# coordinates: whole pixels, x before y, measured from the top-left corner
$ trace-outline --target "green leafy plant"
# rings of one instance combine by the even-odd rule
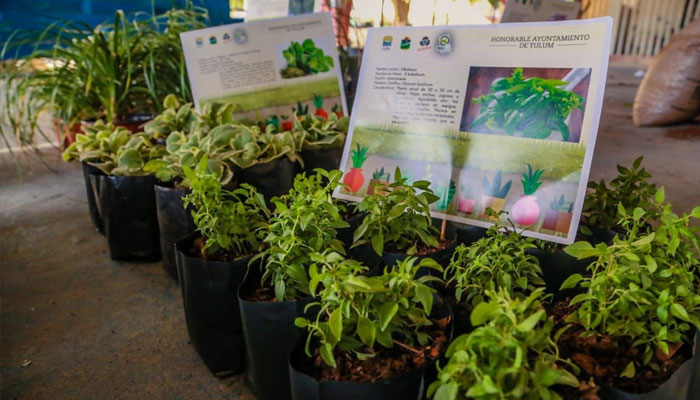
[[[535,290],[545,285],[538,259],[532,255],[528,254],[529,250],[535,248],[534,240],[521,235],[514,230],[509,230],[498,223],[488,229],[486,235],[470,245],[461,244],[456,248],[449,264],[445,270],[444,278],[447,286],[454,288],[457,301],[468,303],[474,306],[484,301],[486,291],[506,291],[513,297],[519,298],[526,297]]]
[[[378,180],[383,180],[388,181],[390,178],[390,174],[389,172],[385,172],[384,167],[381,167],[381,169],[377,169],[373,172],[372,177],[373,179]]]
[[[523,178],[521,182],[523,186],[523,190],[525,195],[534,195],[535,193],[542,183],[540,179],[542,174],[544,173],[544,170],[539,170],[533,171],[531,164],[527,164],[528,168],[528,173],[522,173]]]
[[[512,184],[512,180],[510,180],[503,185],[502,184],[502,171],[497,171],[494,176],[492,182],[490,183],[487,177],[483,177],[482,185],[483,187],[483,195],[492,197],[497,198],[505,198],[510,190]]]
[[[549,205],[549,206],[552,211],[565,212],[571,213],[573,209],[573,202],[569,201],[567,202],[563,194],[558,198],[553,198]]]
[[[43,111],[49,111],[59,124],[61,133],[82,120],[105,119],[110,122],[123,121],[131,114],[153,114],[157,112],[165,96],[171,92],[184,101],[192,100],[179,37],[179,32],[206,27],[208,20],[207,10],[193,6],[188,0],[183,8],[174,8],[161,15],[140,14],[129,18],[120,10],[115,12],[113,21],[93,28],[87,23],[76,21],[57,21],[40,30],[28,29],[19,30],[11,34],[3,46],[2,59],[17,59],[15,63],[2,63],[0,78],[9,84],[2,85],[7,91],[2,97],[23,101],[7,102],[0,110],[4,121],[10,121],[10,131],[21,132],[21,144],[32,144],[35,133],[40,131],[38,119]],[[29,47],[33,50],[28,56],[19,56],[18,50]],[[47,68],[35,68],[36,60],[48,62]]]
[[[266,225],[270,213],[261,194],[257,193],[255,189],[244,183],[241,188],[232,191],[224,190],[217,177],[210,173],[207,157],[202,157],[194,171],[184,165],[184,171],[190,183],[190,192],[184,198],[184,205],[192,209],[192,216],[197,229],[203,237],[203,244],[201,248],[202,258],[206,259],[208,255],[223,253],[232,261],[249,255],[260,250],[262,243],[262,230]]]
[[[342,217],[344,208],[333,200],[332,193],[339,184],[342,174],[338,169],[328,172],[318,168],[315,175],[298,174],[295,179],[294,186],[287,195],[274,199],[275,209],[268,226],[263,232],[267,249],[253,259],[263,259],[263,273],[262,284],[272,287],[278,300],[294,300],[310,294],[308,270],[312,263],[311,254],[332,250],[341,254],[346,254],[342,242],[336,238],[336,229],[350,226]]]
[[[644,157],[638,157],[633,163],[631,169],[617,164],[618,175],[607,186],[604,179],[597,183],[592,181],[588,183],[589,192],[586,196],[583,208],[582,219],[588,225],[611,230],[620,230],[617,225],[618,217],[618,204],[622,203],[627,214],[631,214],[634,209],[638,207],[649,211],[645,217],[647,221],[655,221],[659,216],[653,212],[654,196],[657,191],[657,186],[647,180],[652,177],[641,165]]]
[[[474,104],[481,104],[480,115],[472,122],[471,129],[484,125],[490,131],[501,129],[511,136],[520,133],[523,137],[545,139],[551,136],[554,131],[559,131],[564,141],[568,141],[570,134],[566,120],[574,108],[584,110],[584,101],[583,97],[571,91],[559,88],[569,83],[559,80],[524,76],[522,68],[515,68],[510,77],[497,79],[492,83],[489,93],[472,100]]]
[[[420,180],[408,185],[397,166],[394,175],[394,182],[389,185],[389,194],[376,193],[365,197],[357,206],[358,211],[363,212],[367,214],[362,223],[354,232],[353,247],[369,243],[377,254],[381,256],[385,250],[385,245],[389,245],[393,251],[397,251],[412,255],[416,253],[419,245],[434,248],[439,246],[437,237],[438,229],[433,226],[430,211],[430,205],[439,199],[429,187],[431,182]]]
[[[339,254],[332,254],[326,257],[313,256],[316,262],[310,269],[311,283],[311,294],[319,298],[320,311],[315,321],[297,317],[295,324],[299,327],[307,329],[309,333],[306,344],[306,352],[310,357],[312,340],[317,339],[320,355],[328,366],[336,368],[336,354],[351,355],[361,360],[373,357],[384,348],[392,348],[396,345],[407,347],[428,345],[431,337],[426,328],[434,324],[429,318],[432,310],[434,290],[427,283],[438,278],[428,276],[416,277],[418,270],[423,267],[442,269],[433,259],[425,258],[419,262],[415,257],[402,260],[379,276],[365,277],[366,268],[354,261],[345,260]]]
[[[289,47],[282,52],[287,65],[281,72],[281,76],[286,79],[316,74],[320,72],[326,72],[334,67],[334,61],[332,57],[325,55],[324,51],[316,46],[312,39],[306,39],[301,44],[293,40]]]
[[[626,235],[614,237],[612,245],[599,244],[594,247],[587,242],[576,242],[564,250],[576,258],[598,257],[589,267],[590,276],[572,275],[562,284],[562,290],[578,286],[584,291],[571,300],[570,305],[574,310],[566,321],[581,327],[583,336],[604,335],[622,342],[630,343],[632,348],[637,348],[637,358],[633,358],[621,373],[622,377],[633,378],[637,368],[651,364],[653,370],[658,370],[658,357],[654,358],[656,350],[669,354],[669,346],[691,342],[696,328],[700,330],[700,296],[697,291],[700,280],[698,276],[700,247],[697,234],[698,228],[689,226],[691,218],[700,218],[700,206],[693,209],[690,215],[679,216],[673,213],[669,204],[664,204],[664,193],[661,187],[656,193],[654,202],[649,209],[635,208],[629,214],[624,206],[619,205],[620,224]],[[658,227],[648,230],[645,218],[648,212],[660,215]]]
[[[165,153],[165,147],[157,144],[152,136],[143,132],[133,134],[127,129],[123,127],[118,127],[98,121],[93,127],[86,129],[84,134],[78,134],[75,142],[64,151],[63,157],[66,162],[76,159],[94,166],[108,175],[122,176],[126,175],[131,176],[150,174],[143,168],[151,160],[161,158]]]
[[[547,317],[542,302],[544,289],[537,289],[526,297],[514,298],[507,290],[487,291],[487,301],[479,304],[471,313],[471,323],[476,327],[471,333],[460,336],[453,341],[446,354],[448,360],[445,366],[439,367],[438,380],[429,385],[428,396],[435,400],[479,399],[489,400],[514,399],[563,399],[556,390],[559,385],[578,387],[578,380],[567,368],[577,371],[567,360],[562,359],[552,334],[554,323]]]
[[[297,141],[300,142],[303,150],[314,150],[340,147],[344,145],[348,129],[349,121],[348,117],[339,118],[334,114],[330,114],[326,120],[322,118],[314,115],[309,115],[304,118],[293,121],[293,125],[292,132]]]

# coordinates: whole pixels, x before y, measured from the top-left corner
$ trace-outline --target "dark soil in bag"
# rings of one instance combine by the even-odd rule
[[[99,176],[100,185],[99,199],[103,224],[112,260],[127,261],[157,261],[160,257],[159,232],[154,187],[156,181],[153,176]]]
[[[599,335],[581,337],[582,327],[574,325],[563,333],[558,343],[562,356],[570,359],[582,369],[580,380],[592,376],[601,388],[599,394],[601,399],[650,400],[679,399],[698,399],[698,393],[690,392],[689,387],[698,384],[695,366],[698,362],[696,343],[684,343],[678,346],[669,345],[670,357],[659,350],[652,356],[652,361],[658,367],[642,366],[642,351],[634,348],[630,339]],[[548,312],[555,320],[555,330],[563,326],[567,317],[574,311],[576,306],[569,306],[571,295],[563,298],[557,294],[554,302]],[[635,361],[636,373],[635,378],[626,378],[619,376],[630,361]],[[697,331],[693,342],[697,343],[698,337]]]
[[[256,188],[264,197],[267,202],[273,197],[286,194],[293,186],[294,179],[298,171],[299,165],[290,161],[287,157],[282,157],[264,164],[258,164],[244,169],[236,168],[234,174],[237,178],[238,184],[247,183]]]
[[[309,150],[304,150],[301,152],[301,156],[304,161],[304,170],[307,174],[313,174],[314,169],[321,168],[327,171],[339,169],[343,151],[343,147],[332,148]]]
[[[395,345],[393,349],[385,349],[374,357],[364,361],[344,359],[340,353],[335,354],[338,368],[330,368],[324,364],[312,342],[312,358],[308,357],[305,352],[306,332],[297,339],[289,361],[289,368],[292,385],[292,399],[297,400],[392,400],[421,399],[427,387],[437,377],[436,362],[446,350],[449,342],[452,338],[452,314],[447,302],[442,298],[436,295],[432,318],[436,322],[433,342],[427,347],[420,349],[419,353],[414,353]]]
[[[247,272],[247,267],[250,257],[246,257],[229,262],[203,260],[200,255],[200,248],[194,245],[195,234],[179,242],[176,246],[177,264],[188,332],[190,340],[201,359],[214,375],[222,377],[243,371],[245,362],[245,348],[237,292]]]
[[[187,193],[184,188],[171,187],[164,184],[155,184],[155,191],[160,238],[160,245],[163,267],[174,279],[178,280],[178,275],[175,257],[175,243],[191,235],[195,230],[195,226],[190,213],[184,207],[182,197]]]
[[[316,318],[305,313],[304,308],[310,302],[311,298],[298,301],[274,301],[274,296],[270,290],[262,291],[260,286],[261,272],[257,261],[249,267],[249,272],[239,290],[238,296],[245,342],[246,360],[246,380],[255,396],[261,400],[290,400],[291,396],[288,366],[287,362],[289,354],[300,331],[294,324],[295,317],[305,315]],[[257,300],[268,299],[272,301],[253,301],[253,297]]]
[[[480,227],[467,225],[457,226],[457,239],[460,244],[464,244],[468,246],[485,236],[487,229]]]
[[[350,226],[345,228],[341,228],[337,229],[337,233],[336,237],[345,245],[346,250],[349,250],[352,245],[354,232],[357,228],[362,222],[364,216],[363,214],[357,215],[352,213],[348,213],[345,220]],[[350,204],[346,204],[346,208],[353,209],[354,205]]]
[[[82,167],[83,174],[86,190],[88,207],[91,221],[97,232],[104,233],[104,230],[100,214],[99,206],[97,203],[97,198],[99,194],[99,186],[100,180],[95,178],[91,178],[91,176],[97,177],[95,176],[105,175],[102,171],[95,167],[83,162]]]

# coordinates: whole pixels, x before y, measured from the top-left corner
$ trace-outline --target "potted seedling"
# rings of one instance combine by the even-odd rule
[[[433,224],[441,224],[439,220],[432,221],[429,207],[439,199],[430,188],[430,182],[421,180],[408,184],[397,166],[394,175],[394,182],[388,186],[388,195],[376,193],[366,197],[356,206],[359,211],[367,214],[354,233],[353,246],[356,255],[373,267],[384,266],[391,266],[399,260],[412,256],[432,258],[442,265],[446,265],[457,244],[455,230],[452,224],[445,223],[442,232]]]
[[[91,125],[87,125],[82,128],[81,135],[76,137],[74,142],[64,150],[63,155],[64,161],[78,160],[82,163],[83,176],[86,190],[88,206],[91,220],[95,228],[98,232],[103,233],[103,227],[97,202],[97,198],[99,191],[99,181],[95,176],[104,174],[101,170],[94,166],[89,164],[89,162],[99,162],[102,154],[100,147],[104,142],[97,139],[98,134],[101,132],[100,137],[109,136],[115,129],[114,125],[101,120]],[[126,132],[115,136],[113,141],[109,143],[115,151],[119,147],[127,142],[129,138]]]
[[[155,177],[144,171],[144,166],[149,160],[162,157],[165,151],[164,147],[156,144],[153,136],[143,132],[134,134],[124,127],[117,127],[110,131],[109,125],[98,123],[106,129],[96,132],[90,132],[76,136],[76,147],[70,146],[64,153],[64,159],[71,161],[82,148],[78,156],[86,160],[88,164],[97,168],[104,174],[91,177],[98,180],[96,198],[96,203],[108,242],[111,259],[116,260],[131,260],[154,261],[160,257],[158,223],[156,213],[154,189]]]
[[[341,214],[341,210],[332,199],[332,193],[339,184],[342,174],[340,170],[328,171],[318,170],[316,175],[308,176],[300,173],[295,180],[294,187],[288,194],[273,200],[275,208],[268,225],[262,232],[266,249],[253,258],[248,274],[238,293],[246,345],[246,377],[254,394],[261,400],[282,400],[290,398],[289,374],[287,364],[287,357],[297,334],[293,319],[303,314],[305,305],[311,300],[309,269],[314,262],[312,254],[333,251],[341,254],[345,253],[342,242],[336,238],[337,230],[348,226]]]
[[[299,121],[294,122],[292,131],[296,139],[301,142],[301,156],[304,162],[304,170],[310,174],[317,168],[329,170],[339,169],[348,128],[349,118],[338,118],[335,114],[331,114],[328,118],[324,119],[316,116],[309,116]]]
[[[346,173],[343,179],[343,183],[346,185],[346,189],[351,193],[359,192],[363,185],[365,180],[362,169],[362,166],[367,159],[367,155],[368,147],[361,147],[359,143],[356,143],[356,147],[351,152],[352,167],[350,171]]]
[[[292,120],[291,122],[288,115],[283,115],[281,116],[282,124],[281,122],[282,130],[285,131],[290,131],[292,130],[294,125]]]
[[[297,120],[301,120],[305,119],[308,115],[308,105],[304,105],[299,101],[297,101],[297,106],[292,108],[293,111],[296,116]]]
[[[502,171],[497,171],[494,176],[492,182],[489,182],[488,177],[483,177],[482,185],[483,189],[483,193],[481,197],[481,205],[485,216],[486,214],[486,209],[491,208],[494,212],[498,213],[503,210],[505,203],[505,199],[512,185],[511,179],[502,186]]]
[[[313,103],[316,109],[314,115],[324,120],[328,120],[328,113],[327,111],[323,109],[323,97],[320,95],[314,94],[313,97]]]
[[[442,269],[434,260],[410,258],[401,261],[378,276],[366,276],[367,269],[356,262],[344,261],[340,255],[333,257],[313,257],[319,261],[310,271],[312,295],[316,296],[319,310],[315,318],[296,318],[296,325],[306,330],[309,336],[299,339],[290,357],[290,371],[292,386],[292,399],[299,400],[311,398],[321,400],[380,399],[384,400],[417,399],[422,395],[424,377],[427,369],[444,351],[451,337],[449,306],[437,296],[427,282],[435,279],[428,276],[419,277],[419,270],[427,268]]]
[[[540,179],[545,170],[537,170],[533,171],[532,166],[528,163],[528,173],[522,173],[523,178],[521,181],[523,188],[523,195],[513,206],[512,211],[513,221],[517,224],[524,226],[530,226],[536,223],[540,215],[540,210],[535,193],[542,183]]]
[[[342,109],[339,104],[334,104],[331,110],[337,117],[338,118],[342,118],[344,117],[344,113]]]
[[[439,199],[434,205],[434,210],[444,212],[448,210],[454,198],[456,191],[456,182],[450,178],[448,185],[444,187],[436,187],[435,193],[438,195]]]
[[[586,228],[582,229],[587,236],[596,236],[598,240],[610,242],[615,234],[621,231],[617,225],[618,217],[618,204],[622,203],[628,214],[638,207],[647,210],[653,209],[650,205],[654,203],[654,195],[657,190],[656,185],[648,181],[651,176],[641,165],[644,158],[640,156],[633,163],[631,169],[617,164],[618,176],[607,184],[604,179],[598,182],[592,181],[588,183],[589,191],[585,198],[581,219]],[[651,222],[659,216],[648,213],[645,218]]]
[[[428,387],[428,397],[435,400],[480,399],[554,399],[559,400],[577,398],[576,394],[579,383],[573,372],[578,372],[570,361],[562,358],[556,344],[552,339],[554,324],[551,318],[547,317],[543,304],[544,298],[542,289],[538,289],[525,296],[513,296],[506,288],[499,291],[488,290],[485,301],[476,306],[471,315],[471,324],[476,327],[472,332],[457,337],[449,346],[445,365],[439,367],[438,379]]]
[[[473,307],[484,301],[486,290],[504,290],[516,297],[528,296],[534,289],[545,286],[542,270],[537,258],[529,254],[529,250],[534,248],[533,239],[524,237],[514,230],[508,230],[498,223],[488,229],[485,236],[469,245],[461,244],[457,247],[444,273],[445,296],[455,313],[455,335],[469,331],[469,316]]]
[[[213,374],[220,376],[242,371],[244,366],[245,350],[237,293],[238,288],[245,277],[251,256],[258,253],[262,246],[261,228],[266,225],[269,213],[263,198],[251,187],[247,185],[233,191],[224,190],[217,177],[209,171],[208,159],[203,157],[193,172],[188,166],[183,166],[191,191],[184,198],[185,205],[191,210],[197,233],[177,243],[177,260],[180,285],[190,341],[205,364]]]
[[[560,347],[590,376],[603,385],[608,398],[631,398],[633,392],[639,399],[688,398],[692,372],[693,343],[700,325],[700,298],[697,289],[700,284],[698,250],[700,246],[696,228],[690,226],[691,219],[700,218],[700,206],[693,209],[690,215],[677,216],[664,201],[663,191],[657,190],[654,203],[649,209],[634,208],[630,214],[622,204],[618,205],[620,219],[616,226],[624,231],[624,236],[615,236],[611,245],[600,243],[594,247],[587,242],[577,242],[566,248],[567,253],[579,258],[596,257],[595,261],[588,267],[589,276],[573,275],[564,282],[561,289],[575,289],[576,297],[556,303],[552,309],[556,321],[573,325],[559,338]],[[647,212],[660,216],[658,226],[649,229],[647,222]]]
[[[563,194],[557,198],[556,196],[552,199],[549,205],[549,209],[546,211],[542,227],[544,229],[552,231],[556,231],[557,226],[561,211],[562,212],[566,212],[569,208],[569,206],[573,206],[573,202],[567,202]],[[568,226],[567,228],[565,232],[568,232]]]
[[[388,193],[387,191],[390,179],[390,173],[385,171],[383,165],[380,169],[375,169],[372,175],[372,179],[370,180],[367,192],[367,196],[376,193],[384,195]]]
[[[150,160],[144,167],[145,171],[155,175],[158,181],[155,186],[157,212],[160,231],[160,242],[163,267],[173,278],[177,279],[174,244],[192,234],[195,228],[190,213],[185,210],[182,199],[189,189],[189,182],[184,173],[184,166],[194,169],[202,158],[207,157],[210,173],[215,174],[221,184],[231,186],[233,175],[231,164],[223,155],[231,149],[229,143],[233,135],[229,130],[216,128],[231,122],[233,115],[233,106],[210,103],[204,105],[201,114],[197,113],[189,103],[180,105],[175,96],[167,96],[164,102],[164,111],[144,126],[145,132],[159,138],[166,138],[166,153],[162,158]]]

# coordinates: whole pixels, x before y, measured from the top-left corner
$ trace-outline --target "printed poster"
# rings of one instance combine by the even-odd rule
[[[529,236],[564,244],[573,243],[577,230],[591,164],[603,98],[611,39],[612,18],[586,20],[469,26],[375,28],[368,33],[348,137],[341,164],[347,189],[338,189],[336,197],[357,201],[391,179],[397,165],[409,180],[429,180],[440,200],[433,205],[434,216],[486,228],[495,221],[484,213],[489,208],[507,211],[510,219]]]
[[[572,20],[577,19],[582,3],[563,0],[509,0],[506,4],[500,23],[515,22],[554,21]]]
[[[320,109],[347,113],[342,76],[332,26],[331,16],[327,12],[275,19],[226,25],[181,33],[181,39],[195,105],[198,111],[208,102],[230,103],[235,104],[234,117],[240,120],[255,120],[266,117],[284,119],[291,118],[295,112],[300,114],[313,113]]]

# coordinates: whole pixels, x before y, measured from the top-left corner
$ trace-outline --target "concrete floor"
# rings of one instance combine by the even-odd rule
[[[188,341],[180,295],[177,286],[162,269],[159,263],[145,264],[116,263],[109,260],[105,239],[93,231],[89,220],[81,172],[78,165],[62,163],[55,152],[48,151],[30,166],[27,161],[21,180],[11,159],[5,154],[0,160],[0,275],[2,308],[0,314],[0,367],[2,387],[0,393],[2,399],[252,399],[240,376],[222,380],[213,377],[199,359]],[[658,183],[666,186],[668,197],[681,211],[688,211],[700,201],[700,124],[691,124],[666,128],[634,128],[631,121],[631,106],[639,80],[633,77],[634,67],[612,67],[610,75],[592,173],[593,179],[614,177],[616,163],[630,164],[638,155],[644,154],[646,166]]]

